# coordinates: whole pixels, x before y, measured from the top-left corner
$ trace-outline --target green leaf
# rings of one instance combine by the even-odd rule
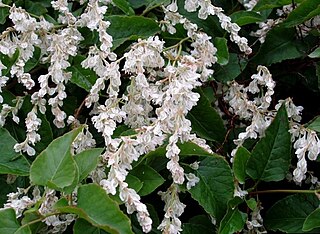
[[[129,187],[133,189],[138,192],[140,191],[143,186],[144,183],[137,177],[133,175],[129,174],[128,174],[126,178],[126,182],[128,183],[128,187]]]
[[[230,53],[229,56],[229,63],[223,66],[217,65],[214,70],[215,70],[215,74],[214,72],[213,77],[214,79],[224,83],[234,80],[237,76],[238,77],[245,68],[248,62],[248,61],[240,57],[238,57],[238,55],[234,53]]]
[[[71,194],[76,188],[79,182],[80,182],[79,177],[79,169],[76,163],[75,162],[74,169],[74,173],[73,180],[71,184],[62,188],[62,191],[66,194]],[[56,187],[55,183],[54,185],[50,180],[48,185],[53,184],[54,187]]]
[[[17,142],[10,134],[6,129],[2,128],[0,128],[0,147],[1,151],[0,164],[0,174],[9,174],[25,176],[29,175],[30,164],[24,156],[15,152],[13,148],[14,146]]]
[[[13,233],[20,228],[20,225],[17,220],[16,217],[15,211],[11,208],[7,209],[4,209],[0,210],[0,233],[1,233],[5,234],[6,233],[10,234]]]
[[[247,149],[241,146],[237,151],[234,158],[233,167],[234,174],[236,179],[241,183],[245,183],[246,175],[246,166],[247,162],[250,157],[251,154],[250,153]]]
[[[130,173],[131,174],[137,177],[143,184],[142,188],[139,191],[139,196],[143,196],[147,195],[151,193],[157,188],[161,185],[162,185],[165,180],[164,179],[159,173],[152,168],[147,165],[145,165],[141,164],[133,169]]]
[[[205,214],[200,214],[202,215],[198,215],[191,217],[188,221],[188,223],[201,225],[206,227],[212,230],[212,232],[214,228],[215,230],[215,226],[212,222],[212,220],[211,220],[209,215]]]
[[[84,219],[77,219],[73,227],[73,233],[76,234],[89,234],[87,233],[94,234],[107,234],[107,233],[99,228],[94,226],[90,223]]]
[[[86,220],[94,225],[108,232],[113,233],[120,233],[126,234],[133,233],[131,229],[130,221],[128,217],[121,211],[117,203],[113,201],[99,185],[93,184],[88,184],[80,187],[78,191],[78,207],[86,213],[90,220]]]
[[[91,171],[95,169],[98,163],[99,156],[100,156],[104,149],[102,148],[96,148],[92,149],[89,149],[85,150],[74,156],[74,159],[79,169],[79,181],[81,181],[86,178]]]
[[[226,131],[222,120],[220,116],[212,106],[206,97],[201,89],[196,90],[200,94],[200,98],[196,106],[195,105],[188,114],[188,118],[191,122],[192,126],[192,130],[199,136],[206,139],[219,142],[223,142],[225,135]]]
[[[78,28],[79,31],[84,38],[80,43],[80,46],[84,47],[88,47],[87,48],[91,46],[99,43],[99,34],[96,30],[92,31],[88,28],[86,27],[82,27],[84,28]],[[74,58],[80,57],[82,55],[78,55]],[[84,57],[83,58],[84,60]]]
[[[216,37],[214,40],[214,44],[217,49],[217,51],[216,55],[218,59],[217,62],[221,65],[226,65],[229,61],[229,55],[227,43],[227,39],[220,37]]]
[[[253,211],[257,208],[257,203],[255,199],[253,198],[249,198],[251,199],[245,200],[248,207]]]
[[[189,223],[184,223],[182,226],[183,232],[182,230],[182,234],[201,234],[208,233],[212,234],[215,233],[213,229],[209,227],[205,226],[201,224]]]
[[[17,220],[16,217],[15,211],[11,208],[7,209],[4,209],[0,210],[0,233],[7,234],[31,234],[31,231],[29,227],[28,226],[21,228],[20,225]]]
[[[289,28],[275,27],[268,33],[265,41],[262,45],[257,55],[253,57],[252,61],[257,64],[265,65],[269,65],[283,61],[283,60],[299,58],[305,55],[306,46],[296,39],[296,32],[294,28]]]
[[[285,178],[287,171],[288,173],[291,157],[291,137],[289,132],[289,126],[287,114],[286,110],[284,105],[282,105],[277,114],[275,118],[265,132],[265,137],[261,138],[252,150],[250,158],[248,159],[246,172],[251,178],[255,180],[272,181],[279,181]]]
[[[25,3],[25,8],[29,13],[39,16],[44,14],[48,12],[47,8],[44,6],[39,2],[29,1],[31,0],[26,0]]]
[[[267,9],[271,9],[279,7],[286,5],[292,4],[292,0],[259,0],[257,4],[255,6],[253,10],[255,11],[259,11]],[[304,0],[295,0],[295,3],[299,3],[303,1]]]
[[[5,23],[7,18],[8,17],[10,13],[9,12],[9,8],[7,7],[0,7],[0,23],[1,25]]]
[[[35,49],[33,53],[33,55],[26,63],[24,67],[24,71],[27,72],[31,71],[31,70],[37,66],[40,60],[41,50],[39,47],[35,47]]]
[[[319,207],[319,199],[313,194],[294,194],[296,195],[291,195],[284,198],[275,203],[272,207],[268,210],[264,219],[264,223],[268,230],[276,231],[277,230],[288,233],[302,233],[303,225],[305,221],[309,214]]]
[[[243,229],[247,218],[247,215],[239,210],[238,208],[229,207],[227,212],[220,224],[218,233],[221,234],[237,233]]]
[[[243,26],[249,24],[255,23],[258,22],[262,22],[264,21],[264,17],[261,15],[255,12],[251,11],[237,11],[230,15],[230,17],[234,23],[238,24],[239,26]]]
[[[305,231],[310,231],[315,228],[319,228],[320,226],[320,208],[315,209],[312,213],[308,215],[303,224],[303,226],[302,230]]]
[[[126,41],[131,40],[136,40],[139,38],[146,38],[154,35],[160,31],[158,24],[155,20],[148,18],[140,16],[132,16],[114,15],[109,17],[108,15],[107,20],[111,22],[111,24],[107,31],[113,38],[113,49],[115,49]]]
[[[315,117],[310,123],[308,123],[306,127],[313,130],[317,132],[320,132],[320,116]]]
[[[197,176],[200,180],[196,185],[189,190],[192,197],[194,199],[202,206],[207,213],[216,218],[219,223],[225,214],[227,210],[227,204],[230,199],[233,198],[234,188],[233,176],[232,175],[231,170],[227,162],[221,157],[217,155],[213,155],[210,157],[208,157],[201,162],[199,168],[196,173]]]
[[[308,57],[313,58],[319,58],[320,56],[320,47],[317,47],[314,51],[309,54]]]
[[[130,6],[129,2],[126,0],[113,0],[112,3],[116,5],[114,6],[116,6],[126,14],[129,15],[134,15],[135,13],[134,11]]]
[[[19,50],[16,50],[14,54],[10,57],[7,55],[3,55],[5,54],[0,53],[0,59],[3,64],[4,65],[8,68],[2,70],[2,74],[3,76],[7,76],[9,73],[11,69],[12,65],[14,65],[17,60],[18,59],[20,54]]]
[[[91,88],[94,84],[97,79],[97,76],[95,72],[89,69],[86,69],[81,66],[81,62],[86,58],[83,56],[77,55],[74,60],[73,65],[68,68],[69,69],[67,70],[72,72],[72,75],[70,81],[73,83],[89,92]]]
[[[27,224],[31,231],[31,233],[39,233],[42,228],[46,227],[46,224],[40,221],[43,217],[39,212],[37,208],[34,207],[25,211],[24,211],[22,220],[21,221],[21,225],[23,225]],[[31,225],[30,222],[33,222]],[[38,222],[34,221],[37,220]]]
[[[82,127],[80,127],[54,140],[45,150],[40,153],[31,166],[30,175],[30,179],[33,184],[47,186],[54,189],[60,190],[74,184],[74,181],[77,176],[77,165],[71,153],[71,144],[78,134],[82,129]]]
[[[178,143],[178,146],[181,151],[180,151],[179,155],[183,157],[192,156],[201,156],[208,157],[206,156],[212,157],[210,156],[215,156],[215,154],[212,154],[206,151],[202,148],[196,144],[192,142],[186,142],[182,143]]]
[[[128,0],[129,4],[135,9],[139,8],[143,6],[146,6],[147,9],[157,5],[162,4],[169,1],[170,0]]]
[[[293,27],[303,23],[304,22],[318,15],[320,15],[320,4],[319,0],[305,0],[300,3],[302,4],[297,5],[295,9],[291,12],[290,13],[287,18],[282,24],[282,26],[287,27]]]
[[[38,116],[41,120],[41,125],[38,132],[40,134],[41,138],[40,142],[37,143],[35,147],[36,151],[39,152],[43,151],[53,140],[53,135],[51,126],[49,122],[44,114],[38,113]]]

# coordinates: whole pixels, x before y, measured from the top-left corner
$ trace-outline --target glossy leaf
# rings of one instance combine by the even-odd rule
[[[89,92],[92,86],[95,82],[97,78],[97,76],[95,72],[89,69],[86,69],[81,66],[81,62],[86,58],[82,56],[77,56],[74,61],[73,65],[67,69],[72,72],[72,76],[70,80],[71,82],[84,89]]]
[[[278,231],[277,230],[288,233],[302,233],[303,225],[305,221],[309,214],[319,207],[319,199],[313,194],[294,194],[296,195],[291,195],[284,198],[275,203],[267,212],[265,217],[264,222],[268,230]]]
[[[87,233],[94,234],[107,234],[106,232],[99,228],[94,226],[90,223],[84,219],[77,219],[73,227],[73,234],[89,234]]]
[[[148,18],[140,16],[128,16],[115,15],[107,17],[107,20],[112,23],[108,29],[108,33],[113,37],[113,50],[119,46],[126,41],[131,40],[136,40],[139,38],[146,38],[154,35],[160,31],[158,24],[155,20]]]
[[[52,129],[50,123],[47,119],[46,115],[39,113],[38,112],[38,116],[41,120],[41,125],[38,131],[39,135],[40,133],[41,138],[40,142],[37,143],[35,147],[36,151],[39,152],[43,151],[53,140],[53,134]]]
[[[211,157],[208,157],[201,162],[199,168],[196,173],[197,176],[200,180],[196,185],[189,190],[192,197],[194,199],[202,206],[207,213],[215,217],[218,222],[222,219],[225,214],[227,210],[227,204],[230,199],[233,198],[234,188],[233,176],[232,175],[231,170],[227,162],[221,157],[216,155],[212,155]]]
[[[227,212],[220,224],[218,233],[221,234],[237,233],[243,229],[248,215],[238,210],[240,209],[237,208],[229,207]]]
[[[40,221],[43,217],[39,212],[37,208],[34,207],[28,210],[27,210],[23,213],[23,217],[21,221],[21,225],[25,225],[27,224],[31,231],[31,233],[39,233],[41,229],[42,229],[46,227],[46,224]],[[32,223],[32,224],[29,223],[33,222]]]
[[[241,183],[245,183],[246,175],[246,165],[249,158],[251,154],[250,153],[247,149],[243,147],[239,147],[234,157],[233,168],[234,174],[236,179]]]
[[[4,66],[5,65],[6,67],[7,68],[2,70],[2,74],[3,76],[7,76],[9,73],[11,68],[15,63],[19,57],[20,53],[19,54],[19,50],[16,50],[14,54],[11,57],[7,55],[5,55],[1,53],[0,54],[0,59]]]
[[[0,163],[0,174],[9,174],[25,176],[30,174],[29,173],[30,165],[26,158],[22,155],[14,151],[14,146],[17,142],[10,134],[6,129],[2,128],[0,128],[0,140],[1,138],[0,145],[1,152]]]
[[[16,218],[16,216],[15,211],[11,208],[7,209],[0,210],[0,233],[15,233],[15,232],[20,226]]]
[[[308,215],[303,224],[303,226],[302,230],[305,231],[310,231],[314,229],[315,228],[319,228],[320,226],[320,208],[318,208],[313,211],[313,212]]]
[[[129,2],[126,0],[113,0],[113,4],[123,11],[125,14],[130,15],[134,15],[135,13],[134,11],[130,6]]]
[[[157,188],[161,185],[162,185],[165,180],[164,179],[159,173],[152,168],[147,165],[140,165],[136,167],[129,173],[135,176],[143,183],[142,187],[139,191],[139,196],[143,196],[147,195],[151,193]]]
[[[204,157],[208,156],[210,157],[214,155],[208,152],[196,144],[192,142],[186,142],[182,143],[179,143],[178,146],[180,150],[180,151],[179,155],[183,157],[192,156],[204,156]]]
[[[152,7],[156,6],[160,4],[166,3],[167,1],[167,4],[169,0],[128,0],[129,3],[131,7],[133,7],[135,9],[145,6],[146,8],[147,9],[148,9]]]
[[[44,6],[39,2],[32,1],[30,0],[26,0],[25,3],[25,7],[28,12],[38,16],[42,15],[48,12],[47,8]]]
[[[318,15],[320,15],[320,1],[318,0],[305,0],[300,3],[302,4],[297,5],[294,10],[290,13],[286,19],[282,24],[282,26],[287,27],[293,27],[303,23],[308,20]]]
[[[320,56],[320,47],[317,47],[314,51],[309,54],[308,57],[313,58],[319,58]]]
[[[4,209],[0,210],[0,233],[7,234],[31,234],[31,232],[28,226],[21,228],[20,225],[17,220],[16,217],[15,211],[11,208],[7,208],[9,209]]]
[[[252,11],[237,11],[230,15],[230,17],[234,23],[239,24],[237,25],[241,26],[245,25],[259,22],[263,22],[264,21],[264,17],[263,19],[262,15]]]
[[[270,9],[283,6],[286,5],[292,4],[292,0],[259,0],[257,4],[255,6],[253,10],[258,11],[264,10],[266,9]],[[304,0],[295,0],[295,3],[299,3],[303,1]]]
[[[253,198],[248,199],[250,200],[246,200],[246,203],[247,205],[252,211],[256,209],[257,205],[257,201]]]
[[[76,176],[77,176],[77,166],[75,161],[70,151],[72,142],[78,134],[82,129],[82,126],[54,140],[45,150],[41,152],[32,164],[30,174],[30,179],[33,184],[47,186],[54,189],[60,189],[60,190],[73,184]]]
[[[220,37],[216,37],[214,40],[214,44],[217,49],[217,51],[216,55],[218,60],[216,61],[221,65],[226,65],[228,63],[229,59],[229,55],[227,43],[227,39]]]
[[[35,47],[35,50],[34,50],[32,58],[29,59],[26,63],[24,67],[24,71],[27,72],[29,72],[38,65],[39,61],[40,61],[41,49],[37,47]]]
[[[74,159],[79,169],[79,181],[81,181],[86,178],[91,171],[94,170],[98,163],[98,159],[104,149],[102,148],[95,148],[93,149],[89,149],[85,150],[74,156]]]
[[[89,221],[94,225],[108,232],[113,233],[120,233],[126,234],[133,233],[130,226],[130,221],[127,216],[123,214],[119,208],[117,203],[112,200],[101,187],[95,184],[88,184],[80,187],[78,191],[78,207],[86,213],[90,220]]]
[[[8,17],[10,13],[9,12],[9,8],[5,7],[1,7],[0,10],[0,23],[1,25],[5,23],[7,18]]]
[[[215,72],[213,75],[213,79],[217,80],[224,83],[234,80],[237,76],[238,77],[245,68],[248,62],[248,61],[242,58],[236,54],[234,53],[230,53],[229,56],[229,63],[223,66],[218,66],[215,68]]]
[[[280,109],[279,109],[275,118],[265,132],[265,137],[261,138],[252,151],[247,163],[247,168],[246,172],[251,178],[255,180],[272,181],[279,181],[284,179],[289,169],[290,162],[291,158],[291,137],[289,132],[289,126],[287,114],[284,104]]]
[[[308,123],[307,128],[311,129],[317,132],[320,132],[320,116],[315,117],[312,121],[309,122],[311,123]]]
[[[192,130],[199,136],[206,139],[219,142],[223,142],[226,131],[222,120],[220,116],[214,108],[213,108],[208,100],[200,89],[198,89],[199,95],[200,93],[200,98],[196,106],[194,106],[187,116],[191,122],[192,126]]]
[[[293,59],[298,58],[304,56],[307,49],[304,45],[296,39],[296,32],[294,28],[288,28],[276,27],[270,31],[256,56],[252,60],[257,64],[265,65],[269,65],[280,62],[284,60]]]

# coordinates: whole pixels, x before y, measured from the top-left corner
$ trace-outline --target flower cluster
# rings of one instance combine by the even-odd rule
[[[291,98],[287,98],[286,100],[279,100],[274,110],[270,110],[270,106],[274,92],[275,84],[267,68],[262,66],[257,66],[258,73],[252,76],[252,80],[247,87],[245,87],[235,82],[230,83],[230,88],[225,95],[224,99],[230,106],[229,111],[233,113],[243,120],[250,121],[250,125],[246,127],[245,132],[241,132],[234,141],[237,146],[232,152],[230,156],[234,156],[239,147],[243,144],[246,139],[255,139],[259,137],[263,137],[265,131],[275,116],[276,111],[284,104],[289,118],[291,139],[294,144],[295,153],[298,159],[297,166],[293,173],[293,180],[298,183],[305,179],[306,179],[307,163],[305,156],[307,155],[310,160],[316,160],[320,152],[320,141],[315,131],[307,128],[300,124],[301,118],[301,114],[303,107],[294,104]],[[261,92],[263,90],[265,95],[258,97],[252,96]]]
[[[166,165],[172,185],[165,192],[158,192],[165,204],[164,209],[165,215],[158,229],[165,233],[180,233],[182,229],[180,217],[186,206],[179,200],[179,194],[184,186],[189,190],[201,180],[194,174],[189,172],[181,162],[181,143],[191,142],[212,154],[212,148],[202,139],[192,132],[191,123],[187,116],[200,99],[200,94],[194,90],[201,86],[214,75],[213,67],[218,61],[217,49],[214,45],[210,36],[180,12],[176,0],[160,6],[163,11],[163,20],[159,20],[159,25],[165,33],[175,34],[179,24],[185,31],[185,37],[175,44],[167,46],[165,41],[161,39],[160,34],[138,39],[121,53],[117,54],[113,51],[113,38],[108,32],[111,23],[105,17],[112,0],[98,0],[76,1],[83,8],[78,13],[72,12],[68,0],[57,0],[50,3],[58,16],[57,21],[58,25],[54,25],[42,17],[35,17],[20,7],[1,5],[9,8],[9,17],[13,25],[2,32],[0,38],[0,52],[5,56],[17,58],[6,74],[7,67],[0,61],[0,126],[4,126],[7,117],[11,116],[15,123],[19,123],[18,113],[24,101],[22,96],[5,103],[3,91],[10,79],[15,79],[31,97],[31,105],[24,122],[26,130],[25,140],[14,145],[14,151],[32,156],[37,154],[35,146],[42,139],[38,132],[49,107],[54,128],[64,129],[67,122],[72,128],[80,125],[79,112],[86,107],[90,117],[85,120],[93,128],[86,127],[75,139],[71,146],[71,154],[75,155],[98,144],[93,135],[98,134],[104,147],[103,153],[99,158],[99,165],[88,175],[93,182],[99,184],[107,194],[118,195],[128,214],[135,213],[143,232],[150,232],[152,228],[152,220],[150,214],[137,191],[130,187],[127,178],[135,163],[139,164],[140,157],[160,147],[165,149]],[[263,66],[258,66],[248,85],[241,85],[234,81],[228,84],[228,90],[223,98],[229,106],[230,113],[239,116],[240,121],[249,123],[234,142],[237,147],[230,153],[233,157],[238,149],[248,139],[261,138],[274,118],[279,107],[284,103],[289,117],[293,144],[298,161],[297,165],[293,172],[293,180],[298,183],[306,179],[307,167],[307,158],[314,161],[320,152],[320,141],[315,131],[300,125],[302,107],[295,106],[291,99],[282,100],[271,110],[275,84],[268,69]],[[37,203],[37,209],[47,227],[43,232],[50,233],[62,232],[76,219],[75,215],[55,213],[54,204],[65,194],[45,187],[42,199],[36,189],[32,200],[21,188],[17,193],[10,193],[5,208],[13,208],[19,218],[23,212]],[[216,7],[209,0],[185,0],[183,8],[188,12],[197,12],[198,18],[205,21],[208,17],[217,17],[222,29],[228,33],[230,40],[238,46],[240,52],[249,55],[252,51],[245,37],[240,36],[240,27],[231,20],[220,7]],[[72,62],[79,53],[83,58],[80,66],[85,70],[95,73],[97,79],[91,84],[81,105],[74,115],[70,114],[64,106],[68,95],[67,89],[72,76]],[[45,68],[37,77],[28,70],[26,64],[34,56],[36,51],[40,53],[39,63]],[[263,229],[260,213],[261,207],[252,212],[252,219],[246,223],[249,230],[257,231]],[[254,34],[263,43],[266,34],[270,28],[281,22],[280,20],[261,23],[261,29]],[[81,31],[84,27],[97,37],[98,43],[93,43],[87,48],[81,48],[81,42],[85,39]],[[248,194],[236,184],[234,194],[242,198]],[[242,1],[247,10],[252,10],[257,1]],[[120,124],[130,129],[122,134],[114,134]],[[196,171],[199,166],[196,161],[190,167]]]
[[[233,157],[238,147],[242,145],[245,140],[250,138],[255,139],[259,136],[260,137],[264,136],[264,132],[270,124],[273,117],[274,117],[274,113],[267,110],[270,106],[272,98],[271,97],[274,92],[275,83],[272,79],[271,75],[267,68],[259,65],[257,69],[258,73],[251,76],[252,80],[247,87],[240,85],[236,82],[230,83],[230,88],[224,97],[224,99],[230,106],[229,111],[234,114],[239,116],[242,120],[250,120],[251,124],[247,127],[246,126],[246,131],[239,134],[238,139],[234,140],[234,143],[238,146],[232,153]],[[263,96],[257,98],[251,95],[258,94],[263,91],[265,91]]]
[[[257,37],[260,42],[260,43],[264,43],[268,32],[284,21],[287,17],[299,4],[292,3],[287,5],[282,6],[282,8],[278,9],[277,10],[277,14],[278,18],[273,19],[273,18],[268,19],[267,18],[265,22],[258,22],[259,28],[256,32],[253,31],[249,34],[252,36]],[[316,14],[316,16],[297,26],[298,31],[297,35],[301,37],[306,37],[309,33],[311,31],[314,29],[318,28],[320,24],[320,16]],[[255,5],[256,5],[258,1],[257,0],[253,0],[249,1],[245,0],[247,1],[243,1],[244,6],[248,11],[252,10]]]
[[[161,198],[165,203],[164,211],[165,211],[164,219],[158,227],[158,229],[165,233],[176,234],[181,232],[182,230],[181,226],[181,222],[178,217],[183,213],[186,206],[186,205],[180,202],[178,194],[179,190],[178,186],[176,184],[172,184],[168,189],[166,192],[158,192],[161,197]]]

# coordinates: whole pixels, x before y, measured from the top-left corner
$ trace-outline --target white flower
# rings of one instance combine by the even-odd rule
[[[197,0],[186,0],[185,3],[184,7],[188,12],[192,12],[196,11],[199,6],[199,1]]]
[[[301,113],[303,109],[303,107],[301,106],[296,106],[293,102],[291,98],[287,98],[286,100],[279,100],[277,106],[276,104],[275,109],[278,110],[284,102],[285,104],[286,110],[289,118],[292,118],[294,121],[299,122],[301,121],[302,117],[301,118]]]
[[[14,192],[7,194],[8,200],[6,201],[8,202],[4,204],[4,209],[9,208],[13,208],[15,211],[17,218],[21,217],[23,213],[24,210],[32,207],[40,198],[40,197],[36,195],[37,186],[33,191],[33,199],[29,198],[26,194],[28,192],[23,189],[18,187],[17,190],[17,192],[13,193]]]
[[[186,185],[187,189],[189,190],[197,184],[200,180],[199,178],[192,173],[187,173],[189,174],[185,174],[185,178],[186,177],[188,181]]]
[[[92,148],[95,146],[96,142],[89,130],[88,126],[85,126],[85,127],[82,132],[80,132],[72,143],[72,149],[74,154],[77,154],[87,149]]]
[[[310,160],[316,160],[320,152],[320,141],[315,131],[308,129],[302,127],[302,125],[299,129],[299,135],[296,134],[296,136],[297,140],[295,141],[293,146],[295,150],[295,154],[297,155],[298,160],[296,169],[293,172],[293,179],[294,181],[299,183],[307,177],[305,175],[307,171],[307,162],[305,158],[307,155]]]
[[[181,221],[179,220],[179,216],[181,216],[185,209],[186,205],[180,202],[178,195],[179,190],[177,185],[173,184],[168,188],[169,189],[165,192],[161,192],[157,193],[161,196],[161,198],[165,203],[164,211],[166,212],[163,220],[159,226],[158,225],[158,229],[165,233],[175,234],[180,233],[181,230],[182,232],[181,225]]]

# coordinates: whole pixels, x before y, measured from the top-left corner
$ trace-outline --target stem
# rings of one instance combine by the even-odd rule
[[[144,16],[145,15],[152,10],[162,5],[163,4],[155,4],[155,5],[148,7],[142,12],[141,16]]]
[[[183,39],[176,44],[171,46],[164,49],[163,51],[167,51],[171,49],[175,48],[181,45],[181,44],[191,38],[189,37],[187,37]]]
[[[320,193],[320,189],[314,190],[290,190],[281,189],[277,190],[268,190],[258,191],[248,192],[251,194],[260,194],[277,193],[295,193],[306,194],[310,194],[314,193],[315,194]]]
[[[75,119],[79,119],[78,118],[82,110],[84,105],[85,105],[85,103],[87,96],[86,97],[82,102],[79,107],[78,109],[77,107],[75,114],[74,115]]]
[[[52,212],[54,213],[49,213],[46,215],[42,216],[42,217],[31,221],[21,226],[20,229],[24,229],[23,228],[36,223],[39,222],[40,222],[46,218],[54,215],[58,215],[62,213],[59,212]]]

